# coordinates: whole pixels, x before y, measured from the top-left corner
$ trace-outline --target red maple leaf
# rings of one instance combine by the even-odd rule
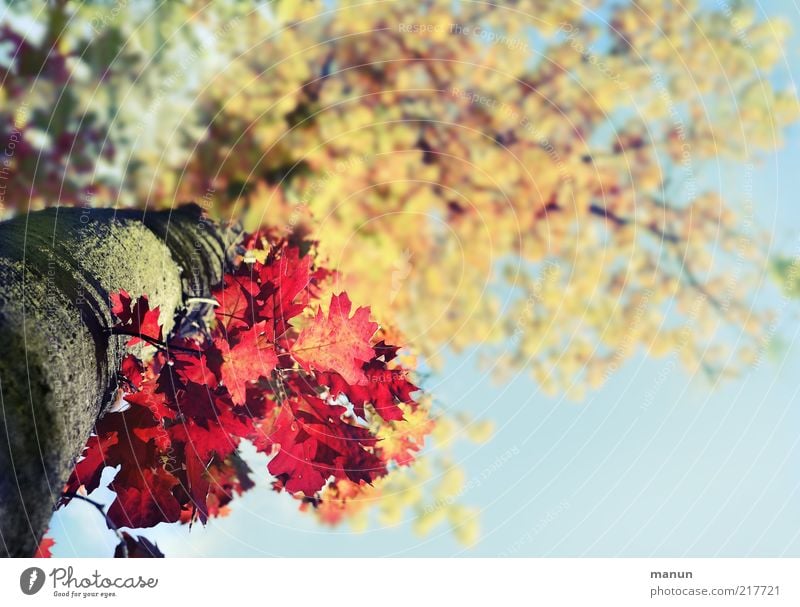
[[[157,386],[151,382],[141,386],[140,391],[124,395],[125,402],[145,408],[149,410],[155,420],[170,419],[174,419],[177,413],[171,406],[165,394],[156,391]]]
[[[66,485],[65,492],[74,493],[82,486],[86,487],[87,492],[91,492],[98,487],[103,469],[108,465],[116,465],[109,463],[108,450],[118,443],[118,436],[116,431],[109,431],[100,435],[94,434],[88,440],[82,458],[76,465]]]
[[[143,380],[143,371],[141,362],[133,355],[128,354],[124,357],[120,366],[119,374],[122,380],[132,389],[137,389],[140,387]]]
[[[293,357],[307,370],[333,371],[342,376],[347,383],[353,385],[366,383],[366,378],[362,366],[373,357],[373,349],[369,342],[379,325],[369,320],[369,309],[360,306],[350,318],[351,302],[346,293],[332,296],[327,318],[320,309],[310,324],[301,331],[291,350]]]
[[[116,491],[117,497],[108,510],[107,516],[116,526],[136,528],[151,527],[161,522],[174,522],[180,519],[181,506],[175,498],[172,491],[178,481],[173,475],[160,468],[153,469],[145,468],[139,472],[137,482],[124,484],[113,481],[109,487]]]
[[[366,428],[345,420],[346,408],[336,405],[332,405],[310,395],[305,394],[291,398],[283,403],[276,419],[269,429],[269,436],[256,436],[254,442],[259,450],[267,451],[277,447],[277,453],[268,466],[269,471],[281,480],[281,484],[291,493],[301,492],[309,497],[321,489],[329,477],[347,478],[356,482],[369,482],[385,472],[385,464],[371,451],[375,444],[375,439]],[[292,391],[298,394],[303,392],[303,388]],[[298,383],[303,380],[295,380],[288,383]]]
[[[181,443],[203,461],[208,462],[214,456],[223,458],[233,452],[239,444],[239,438],[252,432],[252,422],[245,416],[235,414],[231,407],[222,405],[222,407],[215,406],[215,415],[206,418],[198,417],[189,417],[169,427],[169,434],[172,441]]]
[[[249,383],[254,381],[261,377],[269,377],[278,362],[278,357],[273,346],[268,337],[267,323],[263,321],[248,329],[237,332],[234,344],[221,337],[214,340],[214,344],[222,354],[221,377],[235,404],[244,404],[246,399],[246,389]]]
[[[173,355],[172,366],[180,381],[185,383],[192,382],[213,388],[217,386],[222,360],[221,354],[218,349],[209,348],[199,354],[177,352]]]
[[[259,302],[259,318],[272,320],[274,334],[279,336],[284,334],[290,320],[302,312],[308,304],[308,288],[311,282],[311,260],[309,256],[301,257],[298,248],[290,247],[276,250],[273,254],[273,263],[259,266],[259,277],[261,288],[258,298]]]
[[[136,484],[138,468],[157,465],[157,438],[165,435],[161,425],[148,407],[134,404],[128,409],[121,412],[107,413],[96,423],[94,435],[90,437],[82,460],[77,463],[66,485],[66,492],[75,492],[83,485],[89,493],[98,487],[101,475],[106,466],[120,466],[120,470],[114,480],[119,485]]]
[[[356,414],[363,418],[365,417],[364,406],[369,402],[383,419],[394,421],[404,419],[400,404],[415,404],[411,394],[420,389],[409,381],[407,372],[400,367],[390,368],[387,365],[387,353],[391,353],[388,358],[390,362],[398,349],[381,342],[373,348],[375,357],[362,367],[367,382],[359,385],[350,385],[339,373],[315,373],[320,385],[327,386],[334,399],[343,393],[353,406]]]
[[[186,481],[184,486],[191,504],[199,516],[201,523],[205,523],[208,517],[207,498],[210,486],[210,480],[207,472],[207,468],[210,462],[204,461],[189,445],[185,450],[184,458],[185,464],[185,475]]]
[[[43,536],[32,558],[52,558],[52,554],[51,549],[55,544],[55,540],[49,537]]]
[[[255,322],[253,299],[259,290],[258,285],[253,281],[251,276],[247,276],[226,274],[223,279],[223,285],[214,294],[220,305],[215,308],[215,313],[219,323],[228,331],[243,327],[247,327]]]
[[[112,312],[120,321],[112,328],[119,333],[132,336],[127,345],[136,344],[144,338],[161,341],[162,337],[162,331],[159,322],[159,308],[150,309],[147,295],[140,296],[134,303],[131,297],[126,291],[122,289],[118,292],[109,294],[112,304]]]

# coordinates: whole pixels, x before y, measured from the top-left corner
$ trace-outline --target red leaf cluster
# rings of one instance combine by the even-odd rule
[[[119,467],[110,487],[117,495],[107,512],[109,520],[118,527],[143,528],[165,522],[201,520],[223,513],[233,496],[252,486],[247,467],[236,452],[242,438],[251,441],[257,449],[270,455],[268,470],[275,478],[274,487],[313,501],[325,485],[342,480],[367,485],[387,473],[387,462],[367,421],[376,412],[385,420],[402,420],[401,404],[416,407],[411,394],[417,390],[395,359],[398,348],[376,340],[377,324],[371,321],[368,308],[355,309],[345,293],[332,296],[326,313],[322,311],[321,286],[333,273],[313,266],[310,255],[301,256],[300,249],[283,241],[268,247],[263,262],[241,262],[230,269],[213,295],[218,303],[210,335],[163,341],[158,309],[151,309],[144,294],[134,301],[124,290],[112,295],[112,310],[118,321],[112,331],[131,335],[129,345],[144,341],[157,348],[145,361],[128,354],[119,370],[121,405],[101,417],[66,487],[66,493],[97,488],[105,466]],[[252,236],[250,246],[260,240]]]

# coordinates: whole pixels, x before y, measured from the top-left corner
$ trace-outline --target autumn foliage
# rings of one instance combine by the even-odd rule
[[[248,467],[236,452],[242,439],[270,456],[268,467],[276,491],[287,491],[304,502],[320,508],[323,489],[345,481],[353,497],[398,465],[410,464],[424,436],[392,436],[385,423],[416,412],[418,405],[412,396],[418,389],[398,361],[398,346],[388,344],[366,307],[354,308],[346,293],[327,295],[335,274],[312,263],[312,256],[283,240],[269,245],[261,233],[247,238],[244,253],[234,262],[213,295],[217,302],[207,328],[188,337],[164,336],[158,308],[150,309],[146,293],[135,297],[123,291],[111,295],[112,311],[117,321],[110,332],[128,336],[129,351],[119,369],[118,402],[100,418],[66,487],[62,503],[79,493],[96,490],[106,466],[119,467],[109,487],[117,494],[107,513],[110,526],[144,528],[163,522],[202,522],[220,513],[233,497],[252,486]],[[134,541],[129,548],[133,551],[143,548]]]
[[[51,3],[38,38],[24,35],[22,19],[0,26],[0,36],[10,42],[9,65],[0,69],[0,132],[15,145],[1,217],[52,204],[167,209],[179,200],[197,200],[213,219],[238,218],[250,232],[268,225],[318,240],[319,257],[334,261],[347,295],[329,291],[330,275],[284,241],[233,267],[216,293],[215,321],[207,333],[186,340],[164,335],[144,293],[116,294],[117,333],[130,335],[132,349],[120,372],[121,408],[102,417],[69,488],[97,486],[103,465],[119,466],[111,515],[118,523],[201,519],[215,514],[251,483],[235,446],[246,439],[268,454],[276,488],[294,493],[326,523],[355,514],[360,497],[386,494],[384,523],[397,524],[401,508],[416,508],[422,529],[443,517],[473,520],[454,504],[464,485],[446,452],[448,426],[469,432],[473,424],[440,417],[435,429],[388,337],[353,301],[369,303],[374,314],[400,328],[429,368],[440,368],[446,354],[480,347],[485,364],[501,380],[525,370],[543,393],[581,400],[637,356],[667,359],[713,380],[745,372],[759,359],[775,313],[754,304],[753,289],[769,264],[770,237],[756,225],[746,172],[741,183],[718,184],[731,166],[755,166],[800,118],[797,94],[779,75],[788,28],[781,20],[762,18],[748,3],[650,0],[572,3],[547,0],[390,2],[277,0],[259,3],[187,1],[119,5],[113,19],[104,3]],[[433,466],[408,465],[429,433],[438,443]],[[420,486],[437,484],[431,508]]]

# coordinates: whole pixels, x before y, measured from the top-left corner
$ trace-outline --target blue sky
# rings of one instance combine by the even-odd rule
[[[455,454],[470,478],[484,478],[461,496],[462,501],[481,508],[482,539],[476,547],[466,552],[444,525],[422,539],[411,532],[411,515],[397,527],[383,528],[374,522],[367,532],[323,528],[298,510],[295,502],[268,489],[264,460],[255,459],[254,469],[263,479],[256,488],[234,502],[232,515],[192,528],[165,525],[142,533],[155,540],[169,556],[452,556],[650,556],[800,556],[800,530],[796,524],[800,505],[800,385],[797,380],[800,363],[796,304],[784,308],[778,334],[788,347],[782,355],[745,376],[712,388],[670,367],[669,359],[636,358],[582,404],[544,396],[524,373],[499,387],[479,369],[476,351],[449,358],[444,370],[426,385],[447,408],[494,420],[498,430],[491,441],[479,446],[463,443]],[[791,251],[800,232],[800,214],[795,194],[800,191],[800,126],[788,131],[786,146],[757,165],[753,178],[757,214],[762,225],[774,231],[779,247]],[[76,502],[56,515],[52,527],[57,556],[103,556],[113,553],[114,538],[92,507]],[[791,69],[782,78],[800,77],[800,8],[791,0],[769,2],[769,13],[790,17],[796,30],[785,52]],[[734,167],[721,176],[720,184],[735,185],[739,171]],[[499,457],[505,462],[485,473]],[[643,397],[657,387],[651,403]]]

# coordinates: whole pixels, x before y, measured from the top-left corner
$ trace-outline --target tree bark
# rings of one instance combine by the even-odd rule
[[[0,555],[31,556],[46,528],[54,506],[96,420],[114,395],[116,371],[123,354],[126,337],[112,336],[109,292],[124,289],[134,296],[147,294],[153,306],[160,306],[162,322],[170,329],[176,312],[191,297],[208,297],[211,288],[222,279],[225,246],[220,231],[205,218],[197,205],[187,205],[172,211],[152,212],[70,208],[50,209],[21,216],[0,224],[0,466]]]

